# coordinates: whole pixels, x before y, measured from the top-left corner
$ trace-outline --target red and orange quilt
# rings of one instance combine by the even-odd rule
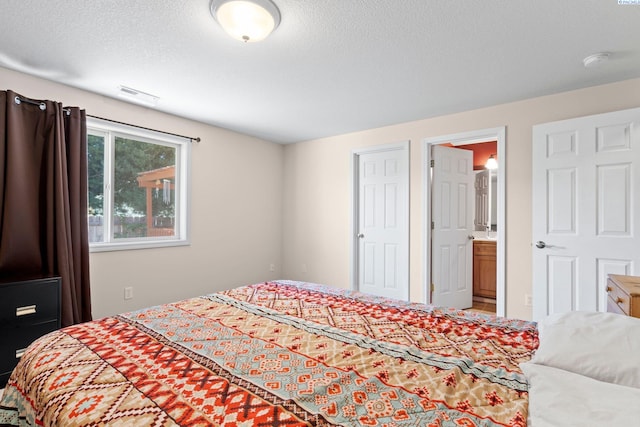
[[[23,426],[43,425],[48,426],[311,426],[525,426],[527,417],[527,382],[518,365],[529,359],[539,343],[535,323],[385,299],[320,285],[287,281],[278,281],[252,285],[68,327],[40,338],[30,346],[11,376],[0,406],[0,425]]]

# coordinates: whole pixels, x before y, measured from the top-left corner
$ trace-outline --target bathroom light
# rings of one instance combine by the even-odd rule
[[[234,38],[246,42],[256,42],[265,39],[273,30],[277,28],[280,22],[280,13],[276,5],[269,0],[212,0],[210,8],[212,15],[225,31]]]
[[[498,164],[493,154],[492,154],[487,160],[485,164],[485,168],[491,170],[496,169],[498,168]]]

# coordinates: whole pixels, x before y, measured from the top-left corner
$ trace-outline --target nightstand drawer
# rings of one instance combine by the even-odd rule
[[[640,318],[640,277],[636,276],[616,275],[611,274],[608,278],[607,285],[608,311],[618,312],[609,308],[612,304],[625,314],[629,316]]]
[[[612,313],[626,315],[629,313],[625,313],[616,303],[612,298],[608,296],[607,299],[607,312]]]
[[[60,328],[61,324],[60,309],[60,277],[48,277],[43,278],[9,282],[10,278],[0,278],[0,342],[0,388],[4,387],[11,372],[19,360],[20,353],[32,342],[41,336]]]
[[[56,318],[50,321],[27,327],[13,328],[3,330],[3,338],[0,347],[0,373],[12,370],[15,366],[26,348],[30,344],[38,338],[48,333],[58,329],[58,323]]]
[[[629,295],[622,290],[614,280],[608,279],[607,284],[608,304],[611,303],[619,308],[624,314],[629,315],[630,311],[629,308],[630,304],[630,300]]]
[[[59,279],[41,279],[18,283],[3,285],[0,286],[0,328],[11,328],[16,326],[31,325],[58,319],[60,293],[59,284]]]

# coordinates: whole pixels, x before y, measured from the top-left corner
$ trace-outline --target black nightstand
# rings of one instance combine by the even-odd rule
[[[0,281],[0,334],[2,338],[0,342],[0,388],[4,387],[11,373],[28,345],[36,339],[52,331],[59,329],[61,325],[60,304],[60,278],[55,277],[15,281]]]

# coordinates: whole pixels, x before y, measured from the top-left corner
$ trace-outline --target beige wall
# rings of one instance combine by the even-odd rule
[[[126,103],[5,69],[0,67],[1,90],[11,89],[27,97],[53,100],[83,108],[90,114],[137,125],[202,138],[202,142],[192,145],[191,246],[96,253],[90,255],[93,315],[97,318],[121,312],[274,278],[281,276],[283,146]],[[126,301],[122,298],[124,286],[134,286],[134,299]],[[276,271],[271,273],[268,266],[275,263]]]
[[[410,187],[410,292],[414,301],[423,301],[423,232],[422,143],[425,138],[502,126],[506,126],[506,163],[501,159],[501,165],[506,168],[506,316],[531,319],[531,308],[524,305],[524,295],[531,293],[531,216],[531,150],[532,126],[536,124],[636,107],[640,106],[640,78],[622,82],[521,101],[462,113],[289,145],[284,149],[284,202],[283,277],[323,283],[346,288],[350,287],[350,162],[353,148],[411,140]]]
[[[203,142],[192,147],[191,245],[186,247],[95,253],[91,255],[92,298],[94,318],[278,277],[318,282],[346,288],[350,286],[350,159],[353,148],[411,140],[410,279],[412,300],[423,300],[423,235],[422,142],[424,138],[501,126],[507,126],[506,156],[507,222],[507,313],[508,317],[531,318],[531,309],[524,306],[524,295],[531,292],[531,131],[534,124],[640,106],[640,79],[632,80],[461,113],[312,141],[283,146],[122,102],[16,72],[0,68],[1,89],[11,89],[31,98],[46,98],[85,108],[89,114],[172,132],[201,137]],[[134,299],[125,301],[122,294],[125,286],[134,286]],[[271,263],[276,265],[275,273],[268,270]]]

